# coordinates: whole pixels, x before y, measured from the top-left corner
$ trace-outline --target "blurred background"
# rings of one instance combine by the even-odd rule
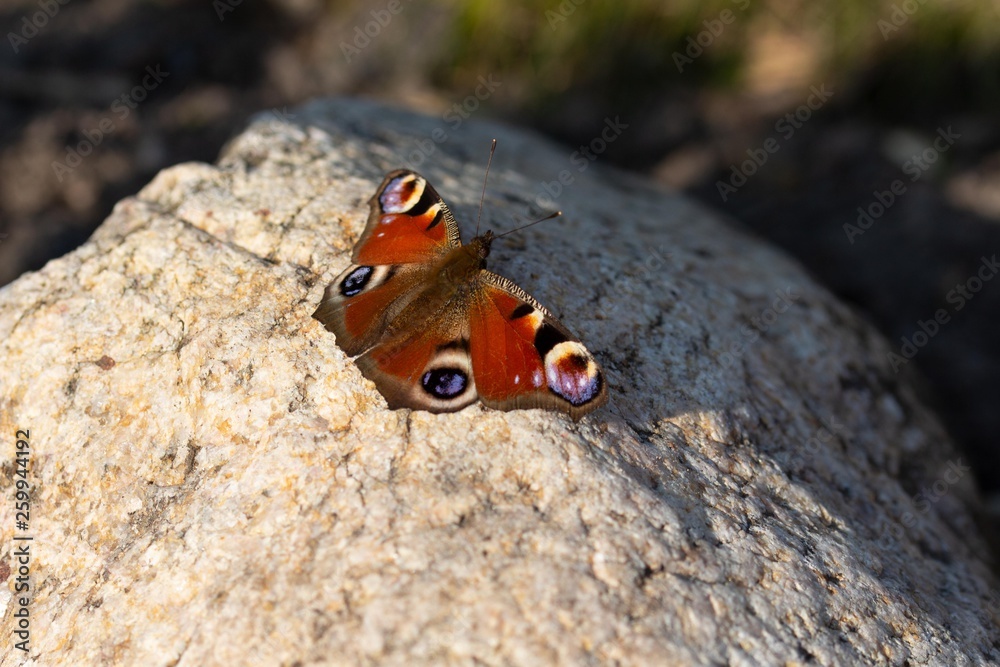
[[[0,0],[0,285],[85,242],[118,200],[139,190],[160,168],[188,160],[213,161],[224,143],[261,110],[294,120],[294,104],[327,94],[366,96],[440,116],[446,125],[469,116],[533,127],[574,151],[596,139],[610,122],[627,125],[594,159],[640,172],[738,220],[795,256],[817,278],[881,329],[902,355],[912,343],[912,360],[900,364],[921,374],[923,391],[967,453],[995,513],[1000,514],[1000,336],[1000,282],[990,261],[1000,245],[1000,0],[715,0],[506,0],[375,0],[367,3],[306,0]]]

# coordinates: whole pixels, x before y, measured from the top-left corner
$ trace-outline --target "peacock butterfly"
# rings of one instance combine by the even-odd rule
[[[438,412],[456,411],[479,399],[485,406],[502,410],[544,408],[561,411],[577,419],[607,402],[605,377],[592,354],[549,312],[512,281],[486,270],[486,259],[496,235],[489,231],[462,245],[456,220],[436,190],[421,175],[405,169],[388,173],[371,200],[368,224],[353,249],[352,264],[329,285],[313,317],[335,334],[337,343],[348,356],[361,355],[355,360],[363,375],[373,381],[392,409],[407,408]]]

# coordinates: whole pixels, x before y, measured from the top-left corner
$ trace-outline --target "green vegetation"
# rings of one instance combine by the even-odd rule
[[[1000,87],[1000,34],[996,30],[1000,17],[997,3],[988,1],[932,3],[928,0],[809,2],[802,0],[683,0],[667,3],[656,0],[570,0],[556,1],[514,0],[498,3],[485,0],[445,1],[407,7],[406,11],[448,15],[450,27],[441,41],[427,45],[434,52],[428,75],[432,83],[446,90],[464,91],[482,71],[502,73],[516,85],[506,91],[520,107],[542,109],[550,98],[572,90],[598,90],[626,106],[639,103],[652,90],[709,85],[729,89],[752,89],[761,83],[763,62],[784,62],[803,82],[857,82],[876,77],[883,95],[873,101],[891,113],[898,111],[896,97],[950,98],[959,83],[966,100],[976,106],[995,105]],[[703,47],[692,47],[700,37]]]

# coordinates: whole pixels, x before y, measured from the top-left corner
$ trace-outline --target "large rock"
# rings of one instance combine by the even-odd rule
[[[135,198],[125,200],[85,246],[0,290],[0,373],[5,493],[0,518],[6,560],[18,545],[10,534],[31,535],[31,655],[45,665],[128,664],[157,665],[369,663],[596,664],[980,664],[1000,660],[996,584],[974,517],[977,501],[971,476],[938,423],[887,367],[884,342],[788,259],[689,203],[519,131],[471,121],[455,125],[351,100],[311,104],[284,121],[268,113],[230,144],[217,166],[187,163],[163,172]],[[565,215],[497,243],[490,267],[517,280],[585,341],[606,368],[612,400],[579,423],[545,411],[494,412],[475,405],[452,415],[392,410],[311,315],[328,280],[342,270],[367,216],[366,202],[386,170],[407,165],[429,176],[471,234],[490,137],[500,138],[483,214],[486,227],[510,229],[548,188]],[[31,525],[16,532],[12,488],[15,430],[30,429]],[[23,657],[10,640],[19,601],[4,589],[3,663]]]

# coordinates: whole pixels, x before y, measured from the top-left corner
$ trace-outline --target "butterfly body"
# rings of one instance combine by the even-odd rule
[[[374,382],[392,409],[409,408],[440,412],[459,410],[478,399],[491,408],[506,409],[539,407],[559,410],[578,418],[607,401],[604,376],[590,352],[539,304],[511,281],[485,270],[494,234],[488,231],[463,246],[456,221],[440,197],[422,176],[404,169],[388,174],[372,200],[369,221],[353,252],[353,263],[328,286],[314,317],[335,334],[338,345],[355,360],[363,374]]]

